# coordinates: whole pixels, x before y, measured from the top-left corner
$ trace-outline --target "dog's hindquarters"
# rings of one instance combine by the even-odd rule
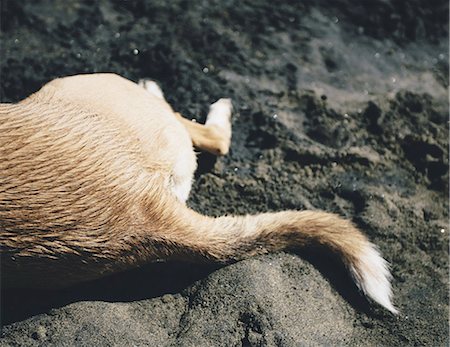
[[[146,91],[132,83],[115,77],[78,76],[49,84],[47,92],[55,94],[50,101],[44,93],[44,101],[31,99],[19,105],[1,106],[0,130],[6,135],[0,138],[1,168],[0,195],[0,245],[2,249],[2,264],[12,282],[18,283],[52,285],[56,282],[67,285],[99,277],[158,259],[202,259],[221,262],[228,262],[267,252],[301,247],[308,244],[321,244],[339,255],[352,273],[356,281],[367,294],[392,312],[396,312],[390,301],[391,292],[386,264],[374,247],[352,224],[332,214],[307,211],[302,212],[290,211],[252,216],[211,218],[203,216],[187,208],[184,202],[187,188],[182,195],[167,180],[173,178],[177,163],[182,171],[179,176],[188,179],[195,168],[195,158],[189,133],[176,119],[171,109],[160,98],[148,96]]]

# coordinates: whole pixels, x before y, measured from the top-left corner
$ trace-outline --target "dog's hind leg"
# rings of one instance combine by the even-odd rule
[[[176,117],[184,126],[187,130],[191,138],[193,145],[197,148],[211,153],[217,155],[224,155],[228,153],[231,139],[231,122],[232,104],[230,99],[222,98],[211,105],[206,121],[204,125],[193,122],[185,118],[180,114],[175,112]],[[165,100],[163,92],[156,82],[146,79],[140,79],[138,85],[145,89],[155,97]]]
[[[232,107],[231,100],[222,98],[211,105],[206,121],[204,125],[193,122],[183,117],[178,113],[176,113],[177,119],[185,126],[191,137],[194,146],[199,149],[209,152],[216,155],[224,155],[228,153],[230,147],[231,137],[231,119]]]

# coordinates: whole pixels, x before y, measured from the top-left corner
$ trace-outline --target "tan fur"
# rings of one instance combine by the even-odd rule
[[[160,259],[206,260],[228,262],[263,253],[286,249],[293,249],[309,244],[322,244],[340,255],[357,279],[362,276],[358,261],[370,243],[352,224],[335,215],[318,211],[291,211],[250,216],[210,218],[192,211],[173,194],[173,187],[192,178],[196,165],[192,144],[217,154],[228,153],[230,133],[223,135],[218,127],[193,124],[174,112],[164,99],[152,95],[132,82],[111,74],[75,76],[52,81],[35,94],[17,104],[1,104],[0,109],[0,238],[3,285],[52,287],[63,286],[95,278]],[[174,172],[179,160],[186,162],[186,174]]]
[[[202,150],[207,151],[213,154],[218,155],[226,155],[229,151],[231,136],[224,135],[220,128],[214,125],[210,126],[204,126],[188,120],[182,117],[179,113],[175,113],[178,120],[185,126],[189,133],[191,137],[194,146]]]

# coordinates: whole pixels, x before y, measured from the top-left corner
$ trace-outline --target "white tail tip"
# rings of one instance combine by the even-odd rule
[[[365,248],[356,263],[351,266],[351,271],[356,283],[365,294],[394,314],[398,314],[400,312],[392,305],[392,291],[390,281],[392,277],[388,267],[388,263],[382,258],[375,246],[369,243]]]

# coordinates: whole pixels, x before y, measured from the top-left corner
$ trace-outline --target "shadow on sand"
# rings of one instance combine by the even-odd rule
[[[20,288],[3,289],[1,293],[1,323],[5,325],[26,319],[37,314],[45,313],[54,308],[58,308],[75,302],[84,301],[129,302],[159,297],[165,294],[172,294],[180,292],[195,282],[204,278],[222,266],[215,264],[195,264],[183,262],[168,262],[164,263],[153,263],[142,267],[64,289],[55,291],[49,290],[25,289]],[[374,316],[379,310],[374,311],[372,307],[364,296],[360,293],[344,265],[337,257],[322,249],[310,248],[297,253],[304,259],[311,263],[330,283],[337,292],[358,311]]]

